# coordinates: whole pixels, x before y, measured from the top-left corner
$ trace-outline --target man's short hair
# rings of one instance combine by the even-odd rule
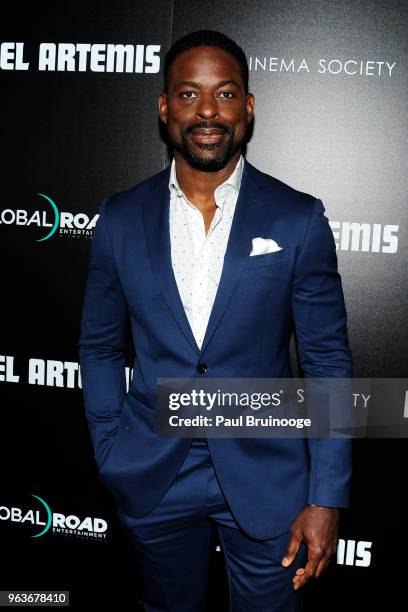
[[[187,34],[175,42],[168,51],[165,57],[164,64],[164,92],[168,93],[168,78],[170,67],[178,55],[185,51],[196,47],[205,46],[210,46],[219,48],[224,50],[231,54],[237,61],[239,65],[246,94],[248,91],[248,65],[245,53],[241,47],[233,40],[220,32],[213,30],[203,29]]]

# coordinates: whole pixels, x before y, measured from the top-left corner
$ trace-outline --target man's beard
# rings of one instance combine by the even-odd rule
[[[172,142],[173,146],[193,168],[207,172],[217,171],[225,167],[228,162],[242,146],[242,142],[239,142],[234,139],[235,131],[220,124],[203,124],[196,124],[188,128],[182,133],[181,142]],[[225,130],[228,136],[219,143],[192,143],[190,135],[193,130],[198,128],[217,128]],[[200,156],[199,151],[215,151],[215,154],[207,157],[206,155]]]

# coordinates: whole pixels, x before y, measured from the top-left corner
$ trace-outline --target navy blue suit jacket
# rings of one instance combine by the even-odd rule
[[[139,518],[150,511],[167,491],[187,453],[192,438],[159,438],[156,431],[156,378],[214,377],[219,378],[293,378],[289,352],[289,340],[293,322],[297,333],[300,362],[305,377],[352,377],[352,359],[347,332],[346,312],[333,235],[321,200],[297,190],[255,168],[245,158],[242,179],[218,290],[201,349],[197,346],[179,295],[172,268],[169,229],[169,167],[124,192],[103,199],[92,242],[89,272],[84,298],[79,345],[80,366],[85,409],[100,478],[125,513]],[[348,506],[351,474],[352,439],[208,438],[209,449],[224,493],[237,521],[250,536],[267,540],[289,529],[294,518],[309,503],[339,508]],[[273,238],[283,250],[250,257],[253,237]],[[131,332],[135,354],[132,379],[127,392],[124,365]],[[208,369],[203,375],[196,370],[197,363],[205,363]]]

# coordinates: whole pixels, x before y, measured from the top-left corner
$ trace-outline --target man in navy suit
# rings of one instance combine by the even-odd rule
[[[241,155],[254,114],[254,95],[248,92],[248,67],[244,52],[235,42],[220,33],[204,30],[182,37],[168,52],[164,66],[164,89],[159,98],[159,113],[175,155],[171,166],[128,190],[103,199],[94,234],[82,315],[79,351],[85,409],[101,480],[115,498],[120,519],[132,540],[143,578],[143,602],[146,610],[196,611],[204,609],[209,558],[217,533],[224,552],[230,591],[231,611],[289,611],[302,609],[303,585],[322,574],[337,549],[339,509],[348,507],[351,472],[351,439],[315,438],[159,437],[156,430],[157,378],[190,378],[199,381],[209,378],[292,378],[288,343],[293,326],[297,335],[301,368],[307,378],[351,378],[352,361],[347,332],[346,311],[333,236],[321,200],[297,190],[255,168]],[[132,381],[126,391],[125,359],[130,333],[135,351]]]

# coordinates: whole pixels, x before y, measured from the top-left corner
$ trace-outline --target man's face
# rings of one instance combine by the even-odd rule
[[[201,46],[183,52],[177,56],[170,68],[168,78],[168,93],[159,95],[159,112],[161,120],[166,124],[168,137],[172,145],[191,166],[202,171],[214,171],[222,169],[226,164],[244,144],[248,125],[252,121],[254,110],[254,98],[252,94],[246,94],[238,62],[231,54],[219,48],[207,46]]]

